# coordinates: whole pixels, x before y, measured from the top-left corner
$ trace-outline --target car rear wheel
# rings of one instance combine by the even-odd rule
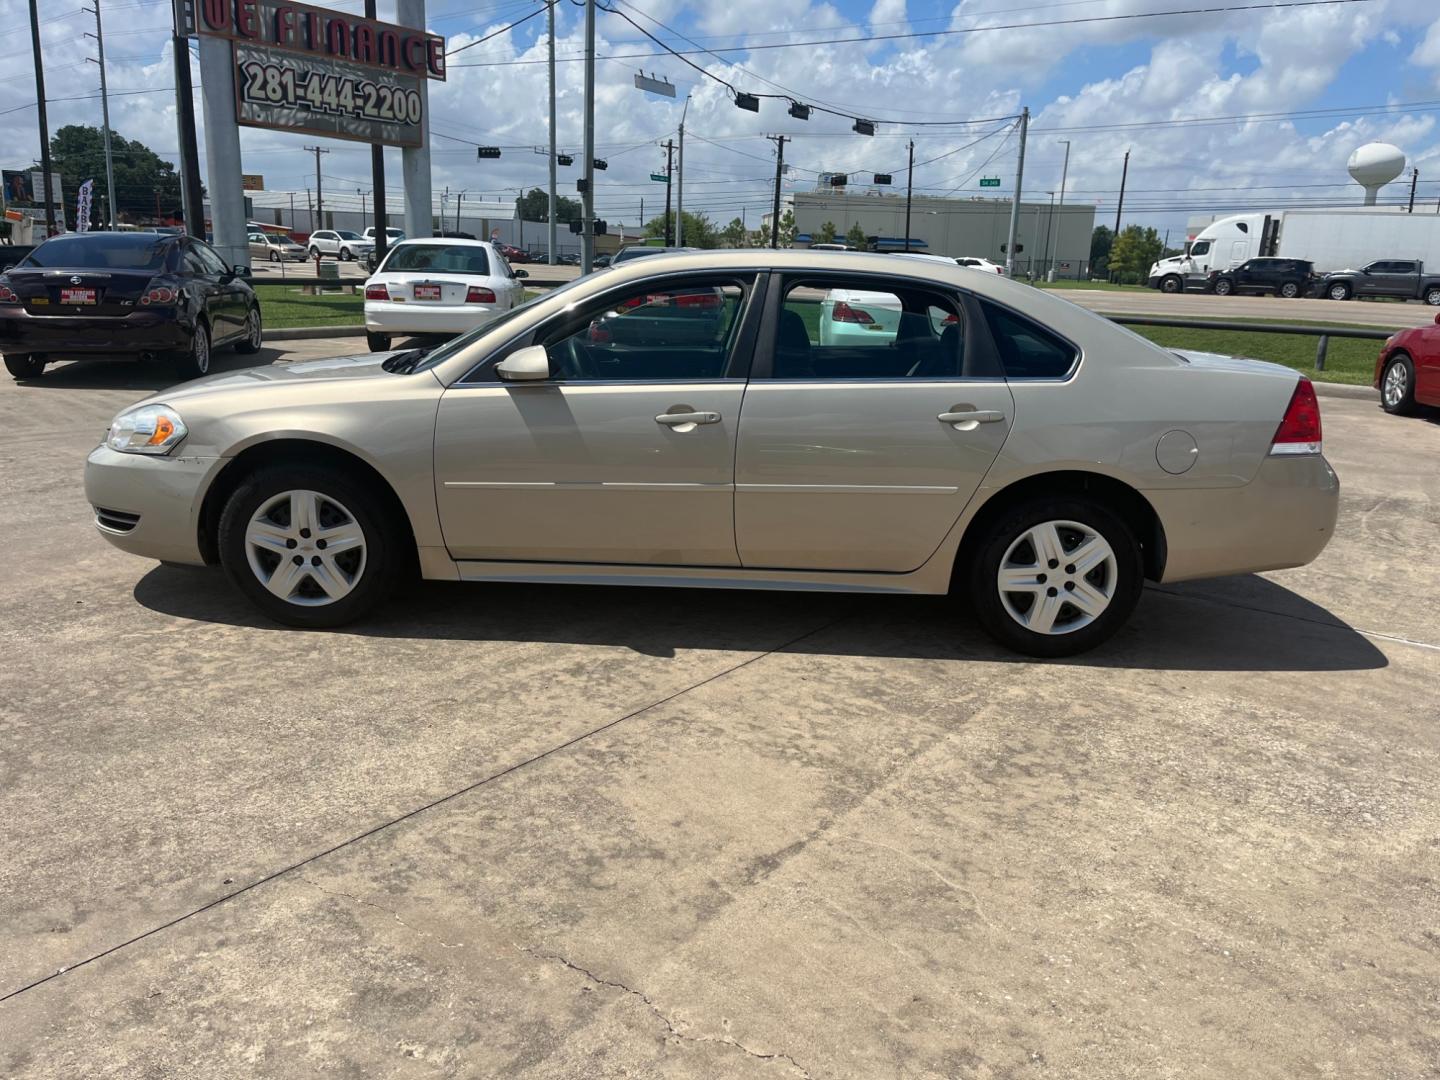
[[[312,466],[282,466],[259,471],[242,482],[225,506],[219,526],[220,558],[226,572],[239,589],[270,618],[289,625],[314,628],[339,626],[359,618],[388,596],[398,578],[403,558],[403,541],[389,521],[383,506],[366,488],[339,470]]]
[[[345,247],[341,247],[337,257],[339,261],[350,261],[353,257],[351,251]]]
[[[4,363],[8,372],[17,380],[38,378],[42,375],[47,362],[44,356],[36,354],[5,354]]]
[[[268,259],[271,263],[279,261],[279,257],[277,253],[272,249],[268,253]]]
[[[1215,295],[1226,296],[1231,294],[1233,290],[1233,284],[1227,279],[1222,278],[1215,283],[1214,289]]]
[[[1335,283],[1328,288],[1327,294],[1330,299],[1338,301],[1344,301],[1349,299],[1351,295],[1351,290],[1349,285],[1344,283]]]
[[[1278,293],[1281,297],[1288,298],[1295,298],[1299,296],[1300,292],[1300,285],[1296,282],[1291,281],[1282,283],[1279,288]]]
[[[323,256],[318,247],[312,246],[308,249],[309,257],[312,259],[318,260]]]
[[[1424,299],[1427,304],[1431,306],[1440,306],[1440,286],[1429,286],[1424,293]]]
[[[1027,655],[1049,658],[1068,656],[1087,651],[1108,639],[1125,623],[1139,599],[1143,583],[1143,566],[1138,542],[1128,526],[1103,504],[1083,497],[1042,498],[1016,506],[991,523],[980,538],[967,583],[976,615],[984,630],[1003,645]]]
[[[247,315],[244,327],[243,337],[236,346],[236,351],[241,354],[252,355],[257,353],[261,350],[263,342],[263,329],[261,317],[258,307],[252,307]]]
[[[372,332],[367,331],[366,336],[369,349],[373,352],[382,352],[390,350],[391,346],[391,339],[390,335]]]
[[[181,380],[198,378],[208,374],[210,365],[211,343],[209,329],[203,321],[196,325],[189,350],[178,355],[175,360],[175,371]]]
[[[1410,357],[1404,352],[1393,354],[1382,375],[1381,382],[1382,407],[1388,413],[1399,415],[1411,415],[1415,410],[1414,387],[1414,366]]]

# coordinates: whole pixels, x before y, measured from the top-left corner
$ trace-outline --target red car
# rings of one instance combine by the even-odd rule
[[[529,263],[531,259],[529,253],[524,250],[514,246],[503,243],[496,243],[495,246],[509,263]]]
[[[1420,327],[1400,331],[1385,341],[1377,360],[1373,384],[1381,393],[1382,405],[1386,412],[1402,415],[1413,414],[1417,405],[1440,406],[1440,315],[1436,315],[1436,325]]]

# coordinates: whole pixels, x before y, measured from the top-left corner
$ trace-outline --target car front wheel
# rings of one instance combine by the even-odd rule
[[[1328,288],[1327,294],[1330,299],[1338,301],[1344,301],[1349,299],[1351,295],[1350,287],[1344,283],[1335,283]]]
[[[5,354],[3,359],[7,371],[17,380],[38,378],[42,375],[47,362],[45,357],[37,354]]]
[[[189,349],[176,357],[175,368],[177,376],[182,380],[198,378],[208,374],[210,365],[211,341],[208,328],[204,322],[199,322],[196,326]]]
[[[245,480],[228,501],[221,517],[219,533],[221,563],[236,586],[271,619],[293,626],[319,628],[339,626],[359,618],[387,596],[398,577],[403,546],[378,498],[340,470],[310,466],[282,466],[261,470]]]
[[[366,336],[367,340],[367,344],[371,352],[380,352],[389,351],[391,347],[391,336],[386,334],[367,331]]]
[[[309,257],[314,260],[319,260],[323,255],[317,247],[313,246],[309,248]]]
[[[1019,653],[1046,658],[1069,656],[1094,648],[1112,636],[1127,620],[1138,601],[1144,581],[1140,546],[1128,526],[1103,504],[1084,498],[1044,498],[1018,505],[991,522],[979,539],[969,574],[968,591],[980,624],[995,640]]]
[[[1172,294],[1182,292],[1183,282],[1178,276],[1170,275],[1163,278],[1160,283],[1160,288],[1162,292]]]
[[[1215,283],[1214,289],[1215,295],[1226,296],[1231,294],[1233,290],[1233,284],[1227,279],[1222,278]]]
[[[247,315],[242,338],[236,346],[236,351],[241,354],[252,355],[257,353],[261,350],[263,342],[263,330],[261,317],[258,307],[252,307]]]
[[[1383,373],[1381,381],[1382,408],[1388,413],[1399,415],[1411,415],[1415,410],[1414,387],[1414,367],[1410,357],[1404,352],[1393,355]]]

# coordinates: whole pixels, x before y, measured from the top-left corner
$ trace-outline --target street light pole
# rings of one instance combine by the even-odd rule
[[[108,105],[108,93],[102,22],[100,8],[101,0],[94,0],[94,12],[97,32],[93,35],[97,43],[98,61],[102,107],[103,137],[107,185],[107,215],[109,227],[113,232],[116,227],[116,206],[111,133]]]
[[[29,7],[31,21],[33,61],[36,86],[43,189],[45,208],[47,236],[55,233],[55,213],[53,197],[46,100],[37,0],[30,0]]]
[[[1057,251],[1063,236],[1063,212],[1065,191],[1068,174],[1068,159],[1070,155],[1071,140],[1057,140],[1065,145],[1066,149],[1062,171],[1062,179],[1059,192],[1059,207],[1062,217],[1062,234],[1060,240],[1057,240]],[[1053,282],[1055,278],[1055,272],[1052,265],[1048,274],[1048,280]],[[1048,238],[1047,240],[1047,257],[1048,255]]]
[[[1020,204],[1023,190],[1023,177],[1029,110],[1026,106],[1022,111],[1019,123],[1019,147],[1015,183],[1006,249],[1006,271],[1008,276],[1014,277],[1016,247],[1018,240]]]
[[[555,266],[557,257],[557,143],[555,29],[555,2],[550,2],[547,9],[548,37],[549,132],[550,142],[549,166],[548,235],[547,263]],[[523,201],[520,216],[523,223]]]
[[[585,184],[582,200],[583,223],[582,240],[582,274],[588,274],[593,269],[594,245],[594,181],[595,135],[594,125],[595,109],[595,0],[585,0],[584,125],[583,167]]]
[[[908,253],[910,249],[912,196],[913,192],[914,143],[912,138],[909,142],[909,153],[907,179],[907,189],[904,250]]]

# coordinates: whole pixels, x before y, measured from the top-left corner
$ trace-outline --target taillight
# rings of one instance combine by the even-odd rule
[[[175,302],[177,298],[177,291],[171,288],[162,286],[149,289],[140,299],[141,305],[170,304]]]
[[[832,321],[836,322],[860,324],[875,324],[874,318],[864,309],[851,307],[848,303],[842,301],[836,303],[832,311]]]
[[[721,298],[713,292],[681,294],[675,298],[678,307],[687,308],[713,309],[721,307]]]
[[[389,301],[390,298],[386,284],[382,283],[366,284],[364,296],[365,300]]]
[[[472,285],[467,288],[466,303],[496,303],[496,296],[492,289]]]
[[[1303,455],[1318,454],[1322,452],[1322,432],[1320,410],[1313,385],[1309,379],[1301,377],[1297,383],[1284,416],[1272,440],[1270,455]]]
[[[959,320],[957,315],[952,313],[945,318],[942,323],[943,326],[959,325]]]
[[[9,304],[17,304],[20,302],[17,294],[10,288],[6,285],[0,284],[0,303]]]

